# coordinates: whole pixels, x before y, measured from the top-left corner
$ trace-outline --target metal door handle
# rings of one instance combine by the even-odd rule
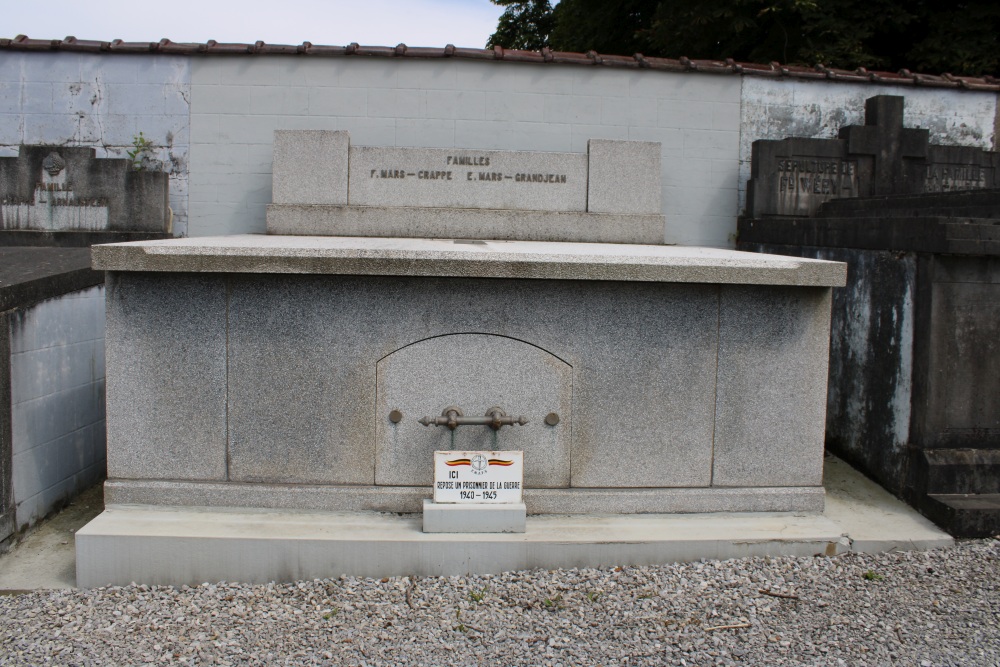
[[[500,407],[491,407],[483,417],[465,417],[461,409],[455,405],[444,408],[440,417],[423,417],[417,421],[426,426],[446,426],[451,430],[455,430],[458,426],[471,425],[485,425],[496,431],[500,430],[504,425],[525,425],[529,423],[528,419],[523,416],[514,417],[507,415]]]

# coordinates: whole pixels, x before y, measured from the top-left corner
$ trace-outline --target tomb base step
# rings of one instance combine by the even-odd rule
[[[663,244],[664,222],[662,215],[650,215],[457,208],[355,206],[272,204],[267,207],[267,230],[272,235],[418,238],[477,239],[591,243]]]
[[[1000,534],[1000,493],[985,494],[929,494],[923,506],[926,513],[936,524],[955,537],[988,537]]]
[[[496,573],[520,569],[606,567],[770,555],[834,555],[851,549],[840,525],[819,514],[762,513],[603,515],[548,515],[527,517],[525,533],[422,533],[421,514],[402,515],[367,512],[324,513],[265,510],[229,510],[183,507],[111,506],[76,534],[77,585],[83,588],[131,583],[178,585],[227,580],[249,583],[302,580],[348,575],[374,577],[415,575],[428,576]]]
[[[105,498],[108,505],[130,505],[267,508],[292,511],[369,511],[395,513],[419,513],[430,492],[427,486],[352,486],[221,482],[111,479],[105,483]],[[727,512],[823,512],[825,493],[823,487],[817,487],[603,488],[593,489],[583,488],[525,489],[524,500],[529,515],[572,514],[661,514]]]
[[[918,470],[926,479],[925,491],[933,497],[938,494],[947,496],[969,494],[1000,494],[1000,449],[981,448],[977,449],[930,449],[922,451],[922,457],[917,459]],[[995,433],[993,439],[997,438],[1000,433]]]

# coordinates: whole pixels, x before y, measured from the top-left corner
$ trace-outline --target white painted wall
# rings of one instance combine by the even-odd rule
[[[665,241],[685,245],[728,245],[735,230],[740,108],[740,77],[709,76],[630,70],[436,59],[422,60],[375,58],[194,58],[191,77],[190,235],[209,235],[264,231],[265,205],[271,201],[271,162],[274,129],[342,129],[350,132],[353,145],[585,152],[589,138],[627,139],[662,142],[662,209],[667,218]]]
[[[929,129],[931,143],[993,149],[998,97],[995,93],[840,83],[787,79],[744,77],[742,85],[741,135],[739,145],[739,212],[745,208],[746,186],[750,171],[753,141],[764,139],[782,140],[787,137],[836,138],[841,127],[848,125],[864,125],[865,100],[876,95],[895,95],[904,97],[904,127]]]
[[[17,527],[33,523],[43,517],[59,503],[92,485],[104,475],[106,454],[105,421],[104,286],[97,286],[42,302],[10,316],[11,376],[12,481]]]
[[[97,157],[125,157],[139,131],[157,146],[155,155],[170,175],[170,205],[174,213],[174,234],[184,234],[187,228],[187,216],[190,74],[191,59],[187,57],[58,53],[22,53],[2,52],[0,56],[0,156],[16,156],[20,144],[45,144],[95,147]]]

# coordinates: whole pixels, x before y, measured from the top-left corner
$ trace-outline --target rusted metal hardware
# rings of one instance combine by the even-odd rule
[[[390,422],[394,423],[398,423],[403,419],[403,414],[399,409],[394,409],[389,413],[389,417]]]
[[[515,417],[507,415],[501,408],[494,406],[487,410],[485,416],[479,417],[465,417],[461,409],[456,406],[447,406],[439,417],[423,417],[416,421],[426,426],[446,426],[451,430],[455,430],[458,426],[471,425],[485,425],[498,432],[504,425],[525,425],[529,423],[528,419],[523,416]]]

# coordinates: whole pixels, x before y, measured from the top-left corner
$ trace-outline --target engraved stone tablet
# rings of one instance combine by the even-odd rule
[[[523,451],[436,451],[434,455],[434,503],[500,504],[505,503],[520,503],[522,499],[523,475]]]
[[[349,203],[354,206],[445,207],[518,210],[586,211],[588,162],[585,154],[448,149],[388,148],[351,146],[350,153]]]

